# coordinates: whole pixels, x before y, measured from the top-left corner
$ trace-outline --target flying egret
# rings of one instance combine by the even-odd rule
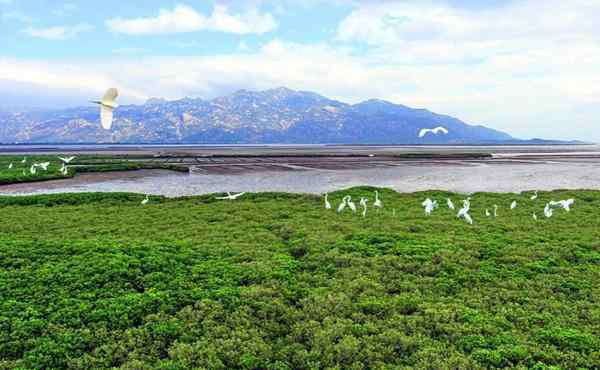
[[[238,193],[236,194],[232,194],[231,192],[227,192],[227,196],[223,197],[215,197],[215,199],[222,200],[235,200],[245,194],[245,192]]]
[[[447,205],[450,210],[455,210],[455,206],[451,199],[449,197],[447,200]]]
[[[41,168],[45,171],[49,170],[48,169],[49,164],[50,166],[50,162],[43,162],[36,165]]]
[[[548,203],[547,203],[544,209],[544,214],[546,218],[551,218],[553,215],[553,209],[552,209],[550,204]]]
[[[64,157],[64,158],[59,156],[58,158],[65,164],[68,164],[76,158],[75,156],[68,157]]]
[[[367,205],[368,199],[364,197],[361,197],[360,200],[359,204],[362,208],[363,206],[362,217],[366,217],[367,209]]]
[[[146,205],[149,201],[149,197],[146,193],[146,195],[145,199],[144,199],[141,201],[141,205]]]
[[[347,196],[347,203],[348,207],[352,210],[352,212],[356,213],[357,209],[355,203],[351,200],[351,196]]]
[[[422,138],[429,133],[431,133],[435,135],[437,135],[440,133],[445,134],[443,135],[448,134],[448,130],[444,127],[438,126],[440,127],[438,127],[431,129],[426,129],[424,128],[419,131],[419,138]]]
[[[91,102],[100,105],[101,124],[104,129],[108,130],[111,128],[113,119],[113,110],[119,106],[116,103],[116,99],[118,96],[118,90],[115,88],[109,88],[103,96],[101,101],[93,101]]]
[[[373,204],[373,206],[378,208],[382,208],[382,203],[380,199],[379,198],[379,194],[377,190],[375,190],[375,200]]]
[[[8,166],[8,168],[9,170],[13,168],[13,163],[10,163]]]
[[[324,196],[325,205],[325,209],[329,210],[330,209],[332,208],[331,204],[328,200],[328,195],[326,192]]]
[[[337,211],[339,213],[341,213],[345,208],[347,204],[347,196],[343,197],[341,204],[338,206]]]
[[[510,209],[513,210],[517,208],[517,202],[515,201],[514,200],[511,204]]]
[[[537,190],[533,193],[535,194],[531,196],[530,199],[531,201],[532,199],[532,201],[537,199],[538,197],[538,192]]]
[[[495,219],[497,216],[497,214],[498,206],[496,205],[493,206],[494,211],[493,213]]]

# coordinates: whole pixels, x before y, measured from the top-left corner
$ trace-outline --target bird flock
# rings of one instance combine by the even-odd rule
[[[21,169],[23,176],[32,175],[36,175],[40,172],[48,172],[52,162],[46,161],[44,162],[32,162],[27,171],[27,167]],[[66,176],[68,175],[68,164],[73,161],[76,157],[75,156],[67,157],[62,157],[58,157],[62,164],[58,171],[61,175]],[[7,167],[9,171],[10,170],[18,170],[14,165],[14,163],[9,163]],[[22,165],[26,165],[28,162],[28,158],[24,157],[20,162]]]
[[[576,200],[570,199],[555,201],[553,200],[545,204],[543,211],[544,216],[547,218],[552,218],[555,209],[562,209],[569,213]],[[471,225],[475,224],[471,212],[471,197],[462,200],[462,206],[457,212],[456,217]],[[348,209],[353,213],[357,213],[358,209],[350,195],[345,195],[336,209],[337,213],[341,213]],[[431,216],[434,211],[439,208],[439,204],[438,200],[427,198],[421,203],[426,217]],[[484,215],[488,218],[498,218],[499,205],[495,204],[490,208],[485,208]],[[361,197],[359,202],[362,217],[366,217],[369,199],[365,197]],[[380,210],[383,206],[383,203],[379,197],[379,193],[376,189],[375,193],[375,200],[372,206]],[[456,206],[452,199],[446,198],[446,205],[449,210],[456,211]],[[327,193],[324,194],[325,210],[331,210],[332,206]],[[517,200],[513,200],[508,207],[513,211],[519,207]],[[538,198],[538,190],[529,199],[535,202]],[[532,212],[532,218],[537,221],[538,217],[536,212]],[[395,208],[392,213],[395,215]]]

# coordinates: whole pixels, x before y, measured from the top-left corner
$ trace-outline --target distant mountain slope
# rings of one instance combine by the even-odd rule
[[[453,117],[436,114],[424,109],[415,109],[380,100],[370,100],[354,105],[346,104],[314,93],[294,91],[285,87],[257,92],[242,90],[230,95],[210,100],[186,98],[174,101],[152,98],[142,105],[131,105],[119,107],[115,112],[115,120],[111,132],[100,128],[98,108],[93,106],[51,111],[0,114],[0,142],[9,143],[173,143],[242,144],[265,143],[346,143],[369,144],[465,144],[504,141],[513,139],[510,135],[486,127],[469,125]],[[447,135],[428,135],[423,138],[418,137],[420,128],[431,128],[442,125],[450,131]]]

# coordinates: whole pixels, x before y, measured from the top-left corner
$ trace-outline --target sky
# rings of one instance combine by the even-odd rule
[[[88,1],[0,0],[0,93],[6,106],[61,106],[83,105],[109,87],[117,87],[121,92],[120,103],[140,103],[151,97],[176,99],[188,96],[209,99],[242,89],[259,90],[282,86],[298,90],[307,90],[350,103],[376,98],[454,116],[472,124],[481,124],[505,131],[519,138],[577,139],[600,142],[600,0],[361,0],[219,0],[138,1],[104,0],[100,3]]]

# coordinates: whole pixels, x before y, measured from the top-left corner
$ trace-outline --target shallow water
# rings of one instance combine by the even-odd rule
[[[479,162],[451,161],[442,165],[433,163],[415,165],[415,164],[345,170],[328,170],[314,169],[298,171],[268,171],[239,174],[187,174],[158,170],[96,174],[83,174],[71,179],[37,183],[12,185],[0,187],[0,194],[30,194],[72,192],[126,192],[147,193],[172,197],[230,191],[235,192],[242,191],[251,192],[278,191],[302,193],[322,193],[360,185],[367,185],[391,188],[401,192],[409,192],[436,189],[465,193],[478,192],[518,192],[530,190],[577,189],[600,189],[600,160],[563,159],[559,161],[517,161],[495,160]]]

